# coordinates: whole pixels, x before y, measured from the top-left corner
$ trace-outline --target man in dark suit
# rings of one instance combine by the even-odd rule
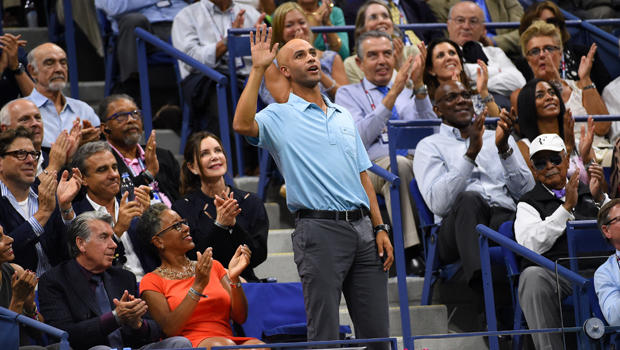
[[[121,94],[116,94],[106,97],[99,106],[98,113],[101,122],[101,130],[111,147],[118,164],[119,174],[128,173],[136,186],[147,185],[152,188],[154,195],[169,207],[179,196],[179,188],[180,168],[173,154],[168,150],[157,148],[155,132],[152,131],[144,148],[138,144],[143,133],[142,114],[130,96]]]
[[[92,211],[81,214],[74,220],[69,229],[69,250],[74,259],[64,262],[43,275],[39,282],[39,305],[47,323],[68,332],[72,349],[110,349],[110,347],[122,348],[126,346],[143,349],[163,349],[191,347],[191,343],[184,337],[173,337],[157,342],[163,335],[157,323],[144,317],[147,311],[146,302],[134,297],[138,292],[135,276],[129,271],[112,266],[116,244],[112,238],[114,234],[111,226],[112,217],[106,213]]]
[[[104,141],[97,141],[88,143],[80,147],[73,158],[73,166],[78,169],[81,174],[86,194],[82,199],[74,203],[74,209],[77,215],[87,211],[99,211],[111,214],[113,221],[114,241],[118,245],[114,266],[121,266],[134,273],[138,280],[146,273],[150,272],[159,265],[159,259],[150,254],[149,248],[138,238],[134,222],[150,204],[149,186],[134,187],[135,200],[129,201],[125,193],[119,201],[120,189],[120,178],[118,168],[118,164],[108,143]]]
[[[29,270],[36,271],[38,276],[67,258],[65,249],[64,224],[73,219],[74,215],[71,203],[81,186],[80,177],[69,177],[66,171],[58,181],[56,171],[44,170],[39,176],[40,184],[33,188],[35,180],[36,166],[40,153],[35,149],[30,132],[22,127],[0,133],[0,222],[5,232],[15,240],[13,244],[16,257],[14,262]]]

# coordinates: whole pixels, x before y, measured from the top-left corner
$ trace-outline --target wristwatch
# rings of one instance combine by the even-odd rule
[[[415,95],[426,94],[428,94],[428,89],[426,84],[423,84],[421,87],[416,89],[414,87],[413,91]]]
[[[155,181],[155,179],[151,172],[147,169],[142,172],[142,173],[148,182],[149,183],[151,183]]]
[[[25,69],[22,63],[20,62],[19,61],[17,68],[14,70],[9,70],[15,75],[19,75],[25,72]]]
[[[502,153],[499,153],[501,159],[505,160],[513,154],[513,149],[514,148],[510,147],[509,148],[506,152]]]
[[[389,234],[391,232],[391,228],[390,225],[386,224],[379,224],[373,228],[373,232],[375,236],[377,235],[379,231],[384,231]]]

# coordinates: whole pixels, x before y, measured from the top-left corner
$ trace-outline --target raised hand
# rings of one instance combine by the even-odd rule
[[[140,203],[136,200],[132,201],[127,201],[128,192],[124,192],[122,196],[120,204],[119,213],[118,219],[114,226],[114,232],[119,239],[125,231],[126,232],[129,228],[133,218],[142,215],[143,209]]]
[[[71,204],[76,195],[78,194],[81,188],[82,182],[82,176],[78,168],[72,168],[72,173],[70,176],[68,171],[64,170],[61,176],[61,179],[57,187],[56,193],[59,205],[61,210],[67,210],[71,208]]]
[[[49,155],[49,164],[46,170],[59,171],[67,162],[67,157],[68,151],[72,144],[67,131],[63,130],[58,137],[51,147]]]
[[[244,19],[245,9],[241,9],[234,19],[232,24],[232,28],[243,28],[244,26]]]
[[[500,153],[504,153],[509,150],[508,139],[512,131],[513,126],[516,122],[516,116],[513,109],[512,113],[507,112],[506,110],[502,108],[497,125],[496,129],[495,140],[497,149]]]
[[[593,43],[590,48],[588,52],[587,56],[582,56],[578,70],[578,75],[580,80],[590,80],[590,73],[592,68],[595,52],[596,54],[597,47],[596,43]]]
[[[602,189],[604,180],[604,172],[602,167],[597,163],[593,162],[587,169],[589,176],[589,185],[590,191],[595,201],[600,202],[604,198]]]
[[[566,194],[565,201],[563,205],[566,210],[570,212],[573,210],[577,203],[578,197],[579,172],[579,168],[577,168],[566,185]]]
[[[21,34],[16,36],[9,33],[0,36],[0,47],[3,49],[3,53],[6,52],[7,62],[8,68],[15,71],[18,67],[19,62],[18,59],[18,50],[19,46],[25,46],[27,43],[27,41],[21,40]]]
[[[256,34],[252,31],[250,34],[250,40],[252,59],[253,66],[265,69],[270,65],[271,65],[276,56],[279,43],[275,43],[270,49],[270,45],[272,37],[272,28],[267,28],[265,24],[262,24],[256,27]]]
[[[233,191],[227,197],[224,192],[220,195],[216,195],[215,198],[214,203],[216,207],[216,221],[220,224],[226,226],[234,226],[236,223],[236,218],[238,214],[242,211],[237,201],[234,197]]]
[[[397,37],[392,40],[393,45],[394,49],[393,55],[395,60],[395,67],[398,71],[399,70],[401,65],[402,65],[403,59],[403,54],[404,44],[402,40],[402,39]]]
[[[159,169],[159,164],[156,152],[156,146],[157,148],[156,139],[156,133],[153,129],[146,144],[145,157],[145,165],[147,169],[154,176],[158,175]]]
[[[212,256],[212,249],[213,248],[209,247],[201,254],[198,250],[197,255],[197,260],[195,268],[195,281],[193,287],[195,290],[201,293],[208,283],[210,278],[211,268],[213,259]]]
[[[594,121],[592,116],[588,116],[587,131],[586,133],[586,127],[581,124],[580,131],[581,129],[580,136],[579,153],[582,158],[584,164],[588,164],[591,159],[592,146],[594,135]]]
[[[413,68],[410,77],[416,87],[423,85],[423,74],[425,67],[425,63],[427,55],[427,51],[425,46],[423,42],[417,45],[420,52],[415,58],[413,64]]]
[[[397,96],[401,93],[404,88],[406,83],[409,78],[411,69],[413,65],[413,61],[414,59],[413,55],[409,55],[405,60],[401,66],[395,78],[390,92],[393,92]]]
[[[70,146],[67,152],[67,162],[71,160],[73,156],[81,144],[82,132],[82,127],[81,123],[80,118],[76,118],[73,123],[74,124],[69,132],[69,136]]]
[[[483,144],[484,124],[487,114],[487,108],[484,108],[483,112],[480,114],[468,128],[469,134],[470,143],[467,151],[466,152],[466,156],[470,159],[475,161],[477,155],[481,149]]]
[[[488,95],[488,68],[486,64],[482,60],[478,59],[477,63],[478,63],[476,85],[478,93]]]
[[[563,117],[563,123],[564,139],[568,154],[570,155],[575,149],[574,125],[574,120],[570,109],[566,109],[566,111]]]
[[[228,265],[228,270],[229,278],[236,281],[244,269],[249,265],[251,257],[251,251],[248,246],[244,244],[239,246],[235,252]]]
[[[551,57],[551,55],[545,55],[545,65],[549,67],[549,69],[546,69],[546,73],[545,76],[537,77],[535,78],[541,78],[546,80],[550,82],[561,82],[561,77],[558,68],[553,61]]]

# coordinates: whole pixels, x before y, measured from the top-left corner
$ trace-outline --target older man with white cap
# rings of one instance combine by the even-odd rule
[[[568,256],[566,234],[566,222],[572,220],[595,219],[601,206],[609,201],[609,197],[601,190],[604,179],[602,167],[596,163],[588,167],[589,186],[579,182],[579,170],[575,171],[567,181],[569,158],[562,138],[556,134],[541,134],[533,140],[530,147],[530,157],[536,182],[535,187],[521,198],[517,206],[515,225],[515,237],[518,243],[553,261]],[[520,275],[518,291],[520,304],[530,329],[561,327],[560,306],[558,302],[555,273],[538,266],[534,266],[528,261],[524,259],[522,263],[524,269]],[[536,349],[562,349],[562,335],[557,333],[532,334]],[[563,298],[573,292],[569,281],[559,278],[559,291]]]

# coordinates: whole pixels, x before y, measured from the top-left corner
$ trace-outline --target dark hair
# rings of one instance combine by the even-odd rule
[[[607,241],[611,243],[610,241],[605,235],[602,230],[602,226],[607,224],[609,222],[610,218],[608,217],[609,213],[613,207],[620,204],[620,198],[616,198],[602,206],[598,213],[597,220],[597,225],[603,236]]]
[[[464,61],[462,52],[458,44],[451,40],[447,38],[440,38],[438,39],[433,39],[428,46],[427,51],[427,58],[425,63],[425,67],[423,75],[423,82],[427,85],[430,99],[434,101],[434,95],[436,91],[440,84],[437,78],[429,73],[432,68],[433,66],[433,51],[436,46],[442,43],[448,43],[453,46],[457,53],[461,66],[460,81],[469,91],[470,87],[467,76],[465,72]]]
[[[170,210],[164,203],[157,203],[150,206],[143,213],[138,221],[137,228],[138,236],[147,248],[158,257],[158,251],[152,243],[152,239],[161,229],[161,214],[166,210]]]
[[[392,39],[387,33],[380,31],[372,30],[374,31],[370,31],[363,33],[358,39],[357,37],[356,46],[356,53],[360,60],[363,60],[363,55],[361,54],[363,41],[364,42],[367,38],[385,38],[389,40],[393,49],[393,43]]]
[[[559,136],[564,140],[563,120],[566,109],[559,90],[552,84],[542,79],[533,79],[528,82],[521,90],[518,96],[517,104],[519,129],[522,136],[532,141],[540,134],[537,121],[539,117],[536,109],[535,100],[535,95],[536,85],[540,82],[547,82],[555,92],[560,104],[560,111],[557,117]]]
[[[29,130],[22,126],[15,129],[9,129],[1,133],[0,134],[0,156],[3,156],[10,146],[16,139],[21,138],[26,138],[32,141],[32,134]]]
[[[215,134],[205,131],[201,131],[191,135],[186,144],[184,151],[184,160],[181,169],[181,179],[180,192],[182,196],[197,190],[201,188],[201,176],[191,172],[188,166],[196,161],[200,159],[200,145],[203,139],[211,137],[217,141],[224,151],[224,148],[221,139]],[[203,175],[203,170],[200,164],[196,164],[201,175]]]
[[[113,94],[104,98],[100,103],[97,109],[97,114],[102,124],[107,121],[107,117],[109,106],[113,103],[119,100],[124,99],[128,100],[133,103],[136,104],[135,100],[130,96],[126,94]]]
[[[570,35],[566,27],[565,18],[560,9],[553,1],[543,1],[541,2],[536,2],[527,8],[521,20],[519,28],[519,35],[523,34],[532,23],[540,18],[540,16],[544,10],[550,10],[554,15],[555,20],[553,23],[549,22],[548,23],[554,24],[559,30],[561,34],[562,42],[565,43],[570,39]]]
[[[386,2],[381,0],[369,0],[362,4],[359,8],[357,12],[355,23],[354,39],[357,44],[360,36],[364,33],[365,27],[365,13],[370,5],[377,4],[383,6],[388,10],[388,15],[390,12],[389,8]],[[390,15],[390,21],[392,21],[393,26],[393,30],[395,34],[400,34],[400,29],[394,24],[392,19]]]
[[[109,145],[106,141],[93,141],[85,144],[80,147],[75,154],[72,163],[72,167],[78,168],[83,176],[87,175],[87,171],[85,161],[93,155],[100,152],[106,152],[104,151],[113,152]]]
[[[93,211],[88,211],[79,215],[73,220],[68,229],[68,237],[69,235],[68,247],[70,256],[74,258],[80,254],[80,251],[76,243],[76,238],[79,237],[86,241],[90,240],[91,231],[89,225],[90,221],[100,220],[112,225],[113,223],[112,217],[107,212]]]

